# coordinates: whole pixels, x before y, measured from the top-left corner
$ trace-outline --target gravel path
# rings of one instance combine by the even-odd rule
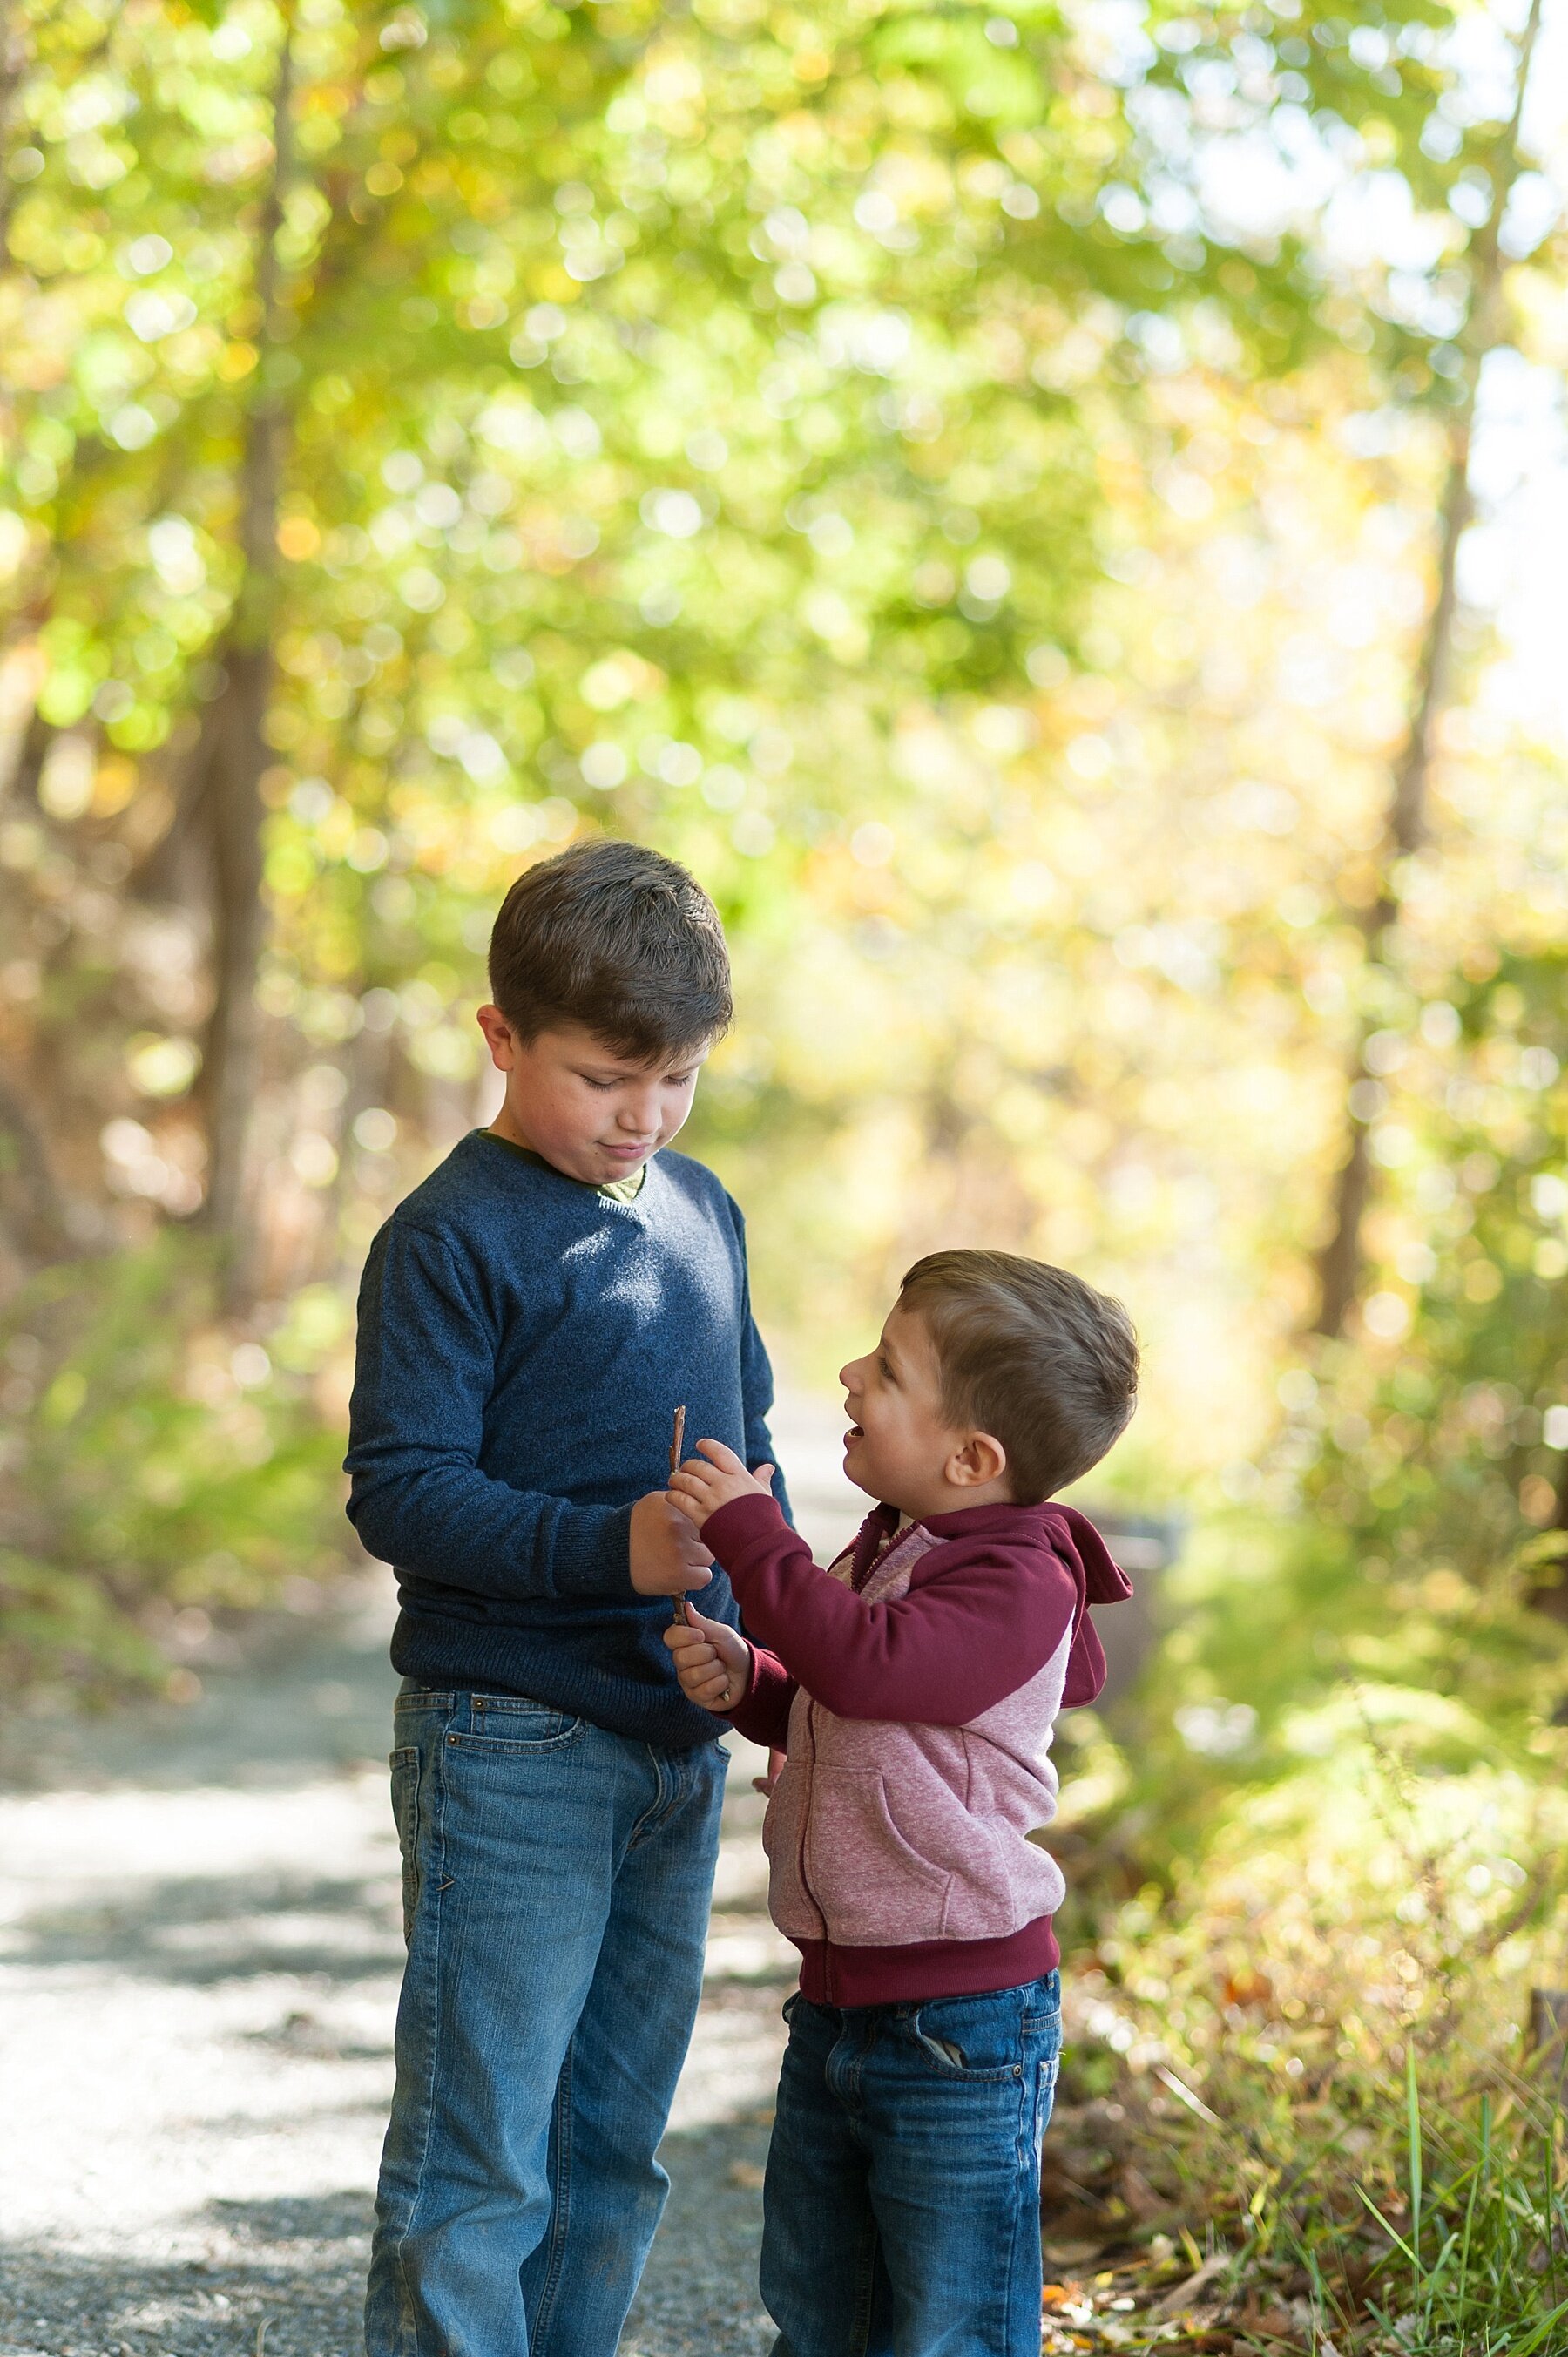
[[[265,2348],[268,2357],[349,2357],[357,2349],[371,2200],[392,2077],[391,2037],[401,1961],[397,1869],[383,1769],[393,1677],[386,1663],[387,1598],[379,1581],[372,1604],[330,1632],[282,1626],[242,1665],[203,1673],[203,1696],[188,1708],[142,1707],[94,1727],[12,1717],[0,1763],[0,2071],[7,2124],[0,2147],[0,2351],[14,2357],[209,2357]],[[754,1750],[736,1742],[702,2012],[664,2150],[673,2194],[622,2348],[622,2357],[763,2357],[772,2339],[754,2290],[761,2168],[793,1954],[767,1921]],[[778,1435],[803,1523],[822,1554],[857,1517],[835,1463],[840,1418],[794,1404]]]

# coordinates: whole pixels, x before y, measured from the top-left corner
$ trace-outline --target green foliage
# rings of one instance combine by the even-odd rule
[[[9,1433],[0,1479],[0,1656],[8,1685],[73,1683],[93,1694],[126,1681],[159,1680],[181,1609],[231,1615],[277,1601],[290,1585],[333,1577],[343,1560],[335,1467],[341,1442],[317,1414],[307,1379],[342,1331],[338,1307],[304,1297],[269,1352],[219,1321],[210,1254],[173,1235],[145,1250],[47,1269],[10,1304],[0,1336]]]
[[[1568,1737],[1548,1721],[1568,1658],[1563,1634],[1499,1593],[1477,1599],[1452,1572],[1402,1583],[1362,1576],[1343,1534],[1304,1541],[1253,1523],[1183,1569],[1171,1604],[1176,1627],[1148,1716],[1124,1753],[1091,1728],[1065,1782],[1069,1828],[1083,1857],[1068,1934],[1074,1952],[1065,2118],[1114,2107],[1114,2148],[1139,2172],[1130,2209],[1124,2179],[1107,2171],[1099,2225],[1118,2297],[1171,2292],[1172,2238],[1185,2227],[1224,2258],[1187,2304],[1194,2323],[1244,2334],[1269,2316],[1301,2344],[1370,2353],[1559,2345],[1564,2169],[1555,2082],[1523,2051],[1530,1986],[1557,1978],[1568,1919],[1563,1769]]]
[[[1431,519],[1483,342],[1539,382],[1562,368],[1560,157],[1543,149],[1499,224],[1520,34],[1469,5],[1085,8],[595,0],[30,2],[11,11],[0,99],[0,1262],[14,1434],[0,1482],[0,1641],[13,1680],[156,1678],[180,1612],[245,1609],[336,1560],[341,1359],[350,1277],[381,1217],[487,1103],[473,1013],[490,916],[521,862],[600,829],[641,835],[689,861],[718,899],[736,950],[741,1023],[713,1060],[689,1137],[746,1200],[762,1315],[795,1372],[826,1381],[918,1251],[960,1239],[1039,1251],[1124,1292],[1147,1342],[1146,1407],[1103,1483],[1195,1516],[1137,1729],[1088,1725],[1067,1784],[1082,1998],[1077,2092],[1122,2104],[1195,2270],[1221,2230],[1246,2289],[1305,2302],[1318,2348],[1493,2347],[1487,2302],[1559,2330],[1535,2096],[1515,2071],[1521,1987],[1560,1939],[1568,1164],[1561,770],[1477,612],[1461,617],[1420,845],[1370,959],[1384,825],[1435,567]],[[188,1234],[214,1161],[202,1067],[217,932],[209,752],[242,651],[268,644],[263,953],[248,1234],[262,1306],[245,1327],[220,1316],[211,1265]],[[1361,1311],[1341,1341],[1306,1344],[1312,1264],[1353,1098],[1375,1176]],[[1197,2082],[1222,2135],[1153,2073]]]

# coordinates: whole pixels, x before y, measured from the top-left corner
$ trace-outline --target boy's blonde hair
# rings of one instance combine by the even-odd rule
[[[1122,1305],[1061,1268],[1000,1251],[952,1250],[927,1255],[906,1272],[898,1306],[922,1318],[938,1362],[943,1412],[952,1426],[985,1431],[1005,1448],[1011,1495],[1017,1503],[1038,1503],[1081,1477],[1105,1455],[1129,1422],[1136,1404],[1139,1353],[1134,1328]]]

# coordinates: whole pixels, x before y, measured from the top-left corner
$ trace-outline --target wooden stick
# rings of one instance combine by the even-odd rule
[[[673,1416],[672,1437],[670,1450],[670,1469],[671,1476],[678,1470],[682,1461],[683,1450],[683,1440],[686,1409],[683,1404],[676,1407]],[[685,1621],[685,1598],[682,1595],[674,1598],[672,1604],[672,1619],[677,1625]]]

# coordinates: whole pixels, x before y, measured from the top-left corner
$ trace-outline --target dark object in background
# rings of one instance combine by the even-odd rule
[[[1553,2085],[1560,2099],[1568,2093],[1568,1990],[1531,1989],[1526,2044],[1530,2056],[1539,2058],[1537,2068],[1542,2083]]]
[[[1179,1555],[1186,1525],[1176,1516],[1154,1517],[1122,1514],[1113,1510],[1097,1511],[1090,1502],[1083,1508],[1103,1535],[1113,1558],[1133,1582],[1133,1599],[1096,1614],[1095,1624],[1107,1657],[1108,1674],[1099,1707],[1114,1707],[1131,1690],[1159,1633],[1157,1606],[1160,1577]]]

